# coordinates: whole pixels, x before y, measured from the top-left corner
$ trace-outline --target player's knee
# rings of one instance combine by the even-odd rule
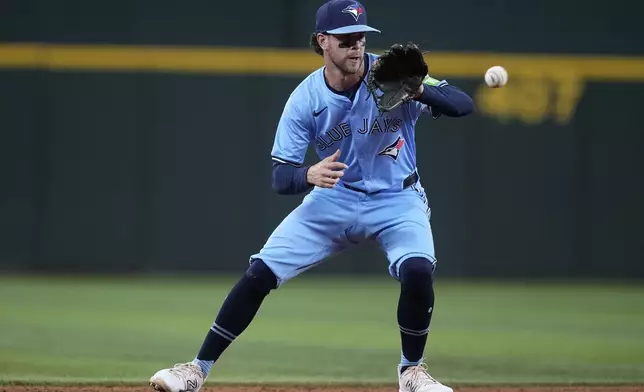
[[[266,295],[273,289],[277,288],[277,278],[270,268],[260,259],[254,259],[245,274],[245,278],[257,291]]]
[[[429,259],[421,257],[414,257],[406,260],[401,264],[399,271],[399,276],[401,283],[409,289],[422,291],[428,289],[432,289],[433,279],[434,265]]]

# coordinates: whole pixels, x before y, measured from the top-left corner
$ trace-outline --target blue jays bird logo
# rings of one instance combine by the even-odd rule
[[[405,140],[401,137],[399,136],[395,141],[380,152],[377,154],[380,155],[387,156],[391,158],[395,161],[396,161],[399,154],[399,152],[403,147],[405,143]]]
[[[352,15],[357,22],[359,18],[363,13],[363,8],[357,5],[353,5],[355,6],[348,6],[344,9],[342,11],[343,13],[347,13]]]

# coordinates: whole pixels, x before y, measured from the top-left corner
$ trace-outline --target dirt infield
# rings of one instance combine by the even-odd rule
[[[469,386],[465,387],[454,387],[454,392],[644,392],[644,386],[569,386],[513,387],[476,387]],[[371,387],[367,386],[359,387],[300,387],[254,386],[224,387],[206,386],[200,392],[398,392],[396,387]],[[21,386],[0,386],[0,392],[152,392],[151,388],[144,386],[139,387],[125,386]]]

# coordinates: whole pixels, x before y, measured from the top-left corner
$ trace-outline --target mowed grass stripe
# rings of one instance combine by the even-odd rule
[[[594,284],[527,284],[492,282],[469,283],[439,279],[436,288],[437,299],[426,359],[434,376],[454,384],[502,383],[644,383],[644,340],[640,337],[644,326],[644,287]],[[0,382],[144,382],[159,368],[192,359],[234,279],[184,278],[170,279],[38,278],[0,277]],[[314,279],[303,276],[269,295],[255,321],[216,364],[209,382],[242,383],[268,382],[395,383],[395,368],[400,356],[396,312],[398,285],[392,279]]]

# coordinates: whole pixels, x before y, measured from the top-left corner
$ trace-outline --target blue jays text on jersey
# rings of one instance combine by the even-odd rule
[[[399,118],[376,118],[369,124],[369,118],[364,118],[363,121],[362,127],[357,129],[356,131],[361,134],[385,133],[389,132],[394,133],[398,131],[402,125],[403,120]],[[350,136],[354,131],[348,122],[344,122],[327,131],[323,134],[316,136],[317,148],[322,151],[329,147],[333,147],[336,142],[340,141],[345,137]]]
[[[348,166],[341,181],[355,187],[371,192],[401,189],[403,180],[416,170],[415,124],[422,112],[428,110],[427,106],[417,101],[412,101],[392,111],[384,113],[379,112],[365,84],[361,84],[352,100],[340,93],[332,91],[326,84],[323,66],[303,80],[289,96],[278,125],[271,155],[275,161],[298,166],[302,165],[308,148],[313,145],[320,160],[340,149],[342,153],[340,160]],[[365,66],[368,67],[377,56],[368,52],[365,56]]]

